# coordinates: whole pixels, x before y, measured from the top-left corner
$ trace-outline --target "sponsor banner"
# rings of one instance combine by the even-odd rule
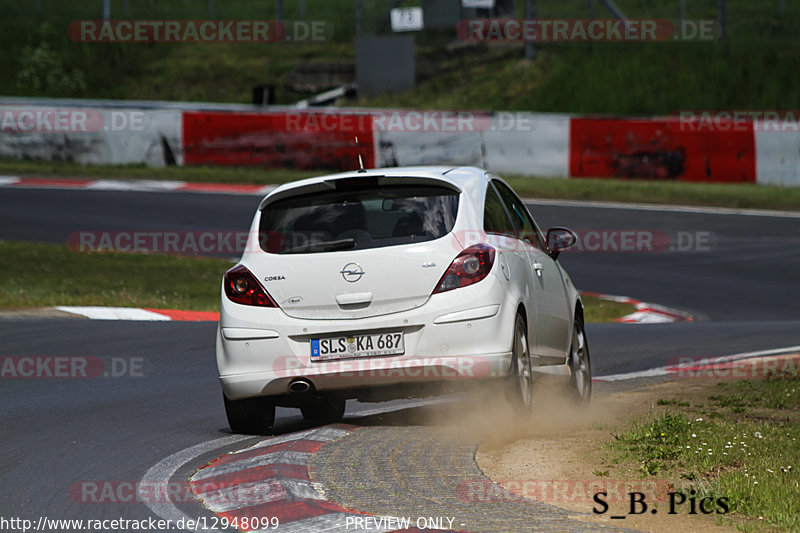
[[[356,113],[349,128],[343,128],[340,119],[329,128],[321,119],[325,115],[318,113],[236,113],[214,112],[183,112],[183,145],[184,161],[186,165],[202,165],[288,167],[307,169],[329,169],[352,170],[358,168],[359,149],[366,167],[374,167],[372,121],[359,119]],[[354,137],[358,137],[360,149],[356,145]]]
[[[752,124],[746,125],[740,130],[722,132],[691,131],[683,127],[679,118],[630,119],[596,118],[572,118],[570,136],[570,177],[609,177],[710,182],[756,182],[755,147]]]

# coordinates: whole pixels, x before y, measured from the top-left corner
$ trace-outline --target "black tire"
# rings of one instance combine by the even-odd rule
[[[346,407],[346,398],[321,398],[305,405],[300,408],[303,417],[307,420],[322,422],[327,422],[331,423],[340,421],[344,415]]]
[[[517,315],[515,323],[512,351],[512,361],[509,376],[509,399],[513,406],[523,412],[531,411],[533,403],[533,374],[527,335],[527,327],[523,315]]]
[[[576,317],[574,326],[570,352],[568,356],[568,364],[570,368],[571,374],[568,386],[568,393],[573,400],[580,405],[586,406],[591,402],[592,388],[591,367],[588,344],[586,337],[582,320]]]
[[[231,429],[234,433],[258,435],[265,435],[270,433],[274,424],[275,414],[275,403],[270,397],[257,397],[238,400],[230,400],[223,395],[226,414]]]

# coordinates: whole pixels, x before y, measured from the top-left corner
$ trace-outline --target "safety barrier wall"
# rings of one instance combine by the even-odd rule
[[[598,177],[641,178],[703,182],[751,182],[800,186],[800,128],[772,129],[758,120],[705,124],[674,117],[594,117],[536,113],[409,111],[328,108],[303,111],[285,107],[256,108],[248,106],[154,102],[121,104],[112,102],[0,99],[0,158],[76,161],[87,164],[199,165],[203,164],[349,170],[357,167],[359,152],[368,167],[447,164],[480,166],[497,173],[562,178]]]
[[[752,123],[744,123],[736,127],[724,128],[718,127],[713,131],[709,131],[696,122],[676,118],[595,118],[575,117],[570,120],[570,157],[569,172],[571,177],[612,177],[713,182],[756,182],[756,156]]]
[[[77,106],[51,104],[21,104],[4,105],[0,101],[0,158],[13,159],[59,161],[72,161],[83,164],[146,164],[150,166],[179,165],[183,164],[181,153],[181,133],[182,111],[178,109],[151,109],[116,107],[96,107],[89,104]]]

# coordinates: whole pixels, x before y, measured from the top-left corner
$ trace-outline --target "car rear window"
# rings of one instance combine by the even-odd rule
[[[457,192],[445,187],[421,185],[372,185],[289,197],[267,205],[262,212],[260,223],[260,245],[266,252],[279,254],[312,253],[375,248],[428,241],[442,237],[452,230],[457,215],[459,196]]]

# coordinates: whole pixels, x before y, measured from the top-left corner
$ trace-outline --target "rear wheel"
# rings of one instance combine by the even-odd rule
[[[308,420],[330,422],[337,422],[341,420],[344,415],[346,407],[346,398],[320,398],[301,407],[300,409],[303,417]]]
[[[592,391],[592,387],[591,368],[588,345],[584,330],[583,322],[580,318],[576,318],[575,321],[568,363],[571,371],[571,375],[568,386],[568,391],[571,397],[579,404],[586,405],[590,403]]]
[[[230,400],[223,395],[226,414],[231,430],[235,433],[261,435],[268,434],[274,425],[275,413],[275,403],[270,397],[258,397],[235,400]]]
[[[513,405],[523,411],[529,411],[532,407],[533,385],[533,378],[532,367],[527,338],[527,329],[525,321],[521,315],[517,315],[515,325],[512,350],[512,365],[509,377],[510,400]]]

